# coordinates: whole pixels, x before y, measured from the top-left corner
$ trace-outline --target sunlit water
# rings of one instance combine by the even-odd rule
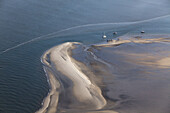
[[[78,41],[87,44],[99,43],[104,41],[101,37],[104,31],[109,38],[112,38],[112,32],[117,30],[118,35],[113,37],[124,35],[138,34],[141,30],[145,30],[146,34],[170,34],[170,17],[168,16],[170,13],[170,2],[166,0],[143,1],[139,0],[117,0],[113,1],[111,0],[101,1],[93,0],[79,1],[75,0],[69,1],[58,0],[46,1],[36,1],[32,0],[28,1],[16,0],[15,1],[1,0],[0,3],[0,112],[6,112],[10,113],[19,112],[19,113],[28,112],[28,113],[37,111],[41,106],[42,101],[47,94],[49,89],[48,83],[40,61],[40,58],[44,51],[55,45],[70,41]]]

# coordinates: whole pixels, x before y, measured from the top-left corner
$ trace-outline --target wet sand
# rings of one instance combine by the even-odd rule
[[[52,48],[49,50],[45,52],[45,53],[42,57],[42,61],[44,65],[46,73],[49,78],[51,89],[47,97],[45,98],[43,106],[37,113],[44,112],[49,112],[49,113],[58,111],[57,110],[57,106],[59,95],[59,94],[63,94],[63,92],[64,92],[68,94],[68,92],[70,97],[61,97],[69,99],[69,103],[65,102],[63,107],[60,103],[60,111],[58,112],[67,112],[71,113],[72,111],[75,112],[81,112],[76,110],[77,109],[84,109],[83,113],[85,111],[90,113],[90,112],[94,113],[95,111],[93,110],[99,110],[103,108],[106,104],[106,101],[101,92],[101,90],[93,81],[93,84],[87,76],[81,70],[80,63],[78,67],[77,64],[75,60],[70,56],[69,50],[74,48],[74,44],[80,44],[78,43],[74,43],[68,42]],[[60,72],[62,75],[55,73],[56,71]],[[64,86],[64,83],[66,83],[67,87]],[[61,90],[56,90],[60,87]],[[114,113],[116,112],[110,111],[108,111]],[[61,99],[61,103],[63,103],[62,101]],[[104,112],[106,111],[102,111],[100,112]],[[62,77],[65,76],[64,78]],[[88,111],[91,110],[93,111]]]
[[[93,50],[97,57],[102,58],[105,62],[109,63],[113,66],[109,69],[113,72],[111,72],[110,76],[104,76],[103,81],[106,86],[106,90],[107,88],[106,94],[109,99],[115,100],[114,110],[121,113],[170,113],[169,105],[170,107],[170,89],[169,91],[170,83],[169,84],[170,76],[170,61],[169,63],[170,55],[170,45],[169,38],[145,39],[136,39],[131,38],[129,42],[122,43],[125,41],[118,42],[120,45],[113,43],[109,43],[109,46],[95,46],[94,50]],[[130,41],[133,39],[134,42]]]
[[[42,62],[46,73],[50,83],[51,89],[48,95],[44,100],[43,107],[36,113],[46,113],[44,112],[52,113],[54,112],[75,113],[134,113],[138,112],[143,113],[169,113],[169,106],[170,104],[168,100],[170,95],[169,86],[170,86],[169,82],[170,78],[169,73],[170,63],[170,57],[169,46],[170,38],[153,38],[145,39],[139,38],[131,37],[128,39],[114,40],[111,42],[104,44],[97,45],[93,45],[89,47],[85,47],[81,44],[76,42],[68,42],[57,46],[52,48],[45,52],[42,58]]]
[[[107,43],[98,45],[94,45],[92,46],[99,47],[105,47],[114,46],[127,43],[143,43],[144,44],[149,43],[164,42],[170,42],[170,38],[157,38],[147,39],[137,38],[133,37],[129,39],[121,39],[121,38],[120,36],[119,40],[113,40]]]

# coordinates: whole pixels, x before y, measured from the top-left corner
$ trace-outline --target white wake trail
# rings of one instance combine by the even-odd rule
[[[47,39],[57,37],[56,35],[59,33],[60,33],[71,30],[79,28],[88,27],[96,26],[109,25],[121,25],[125,24],[123,25],[130,24],[128,25],[133,24],[137,24],[147,22],[154,20],[160,19],[163,18],[169,17],[170,15],[163,15],[165,16],[161,16],[149,19],[139,21],[131,22],[125,22],[111,23],[104,23],[90,24],[76,26],[60,30],[56,32],[55,32],[45,35],[38,37],[35,38],[19,44],[15,46],[8,48],[0,52],[0,55],[9,51],[17,48],[24,45],[38,40],[43,38]]]

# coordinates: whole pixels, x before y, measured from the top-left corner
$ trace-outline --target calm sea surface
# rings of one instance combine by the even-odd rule
[[[106,0],[42,0],[25,0],[27,1],[19,0],[0,0],[0,113],[31,113],[37,111],[41,106],[43,99],[47,94],[49,89],[48,83],[40,61],[40,58],[44,51],[55,45],[69,41],[78,41],[87,44],[98,43],[103,41],[101,37],[104,31],[112,39],[112,32],[117,30],[118,36],[122,35],[137,34],[142,30],[145,30],[147,34],[169,34],[170,32],[170,11],[170,0]]]

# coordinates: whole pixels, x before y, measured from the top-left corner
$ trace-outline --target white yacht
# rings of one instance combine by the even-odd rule
[[[102,38],[104,38],[104,39],[108,37],[105,35],[105,32]]]

